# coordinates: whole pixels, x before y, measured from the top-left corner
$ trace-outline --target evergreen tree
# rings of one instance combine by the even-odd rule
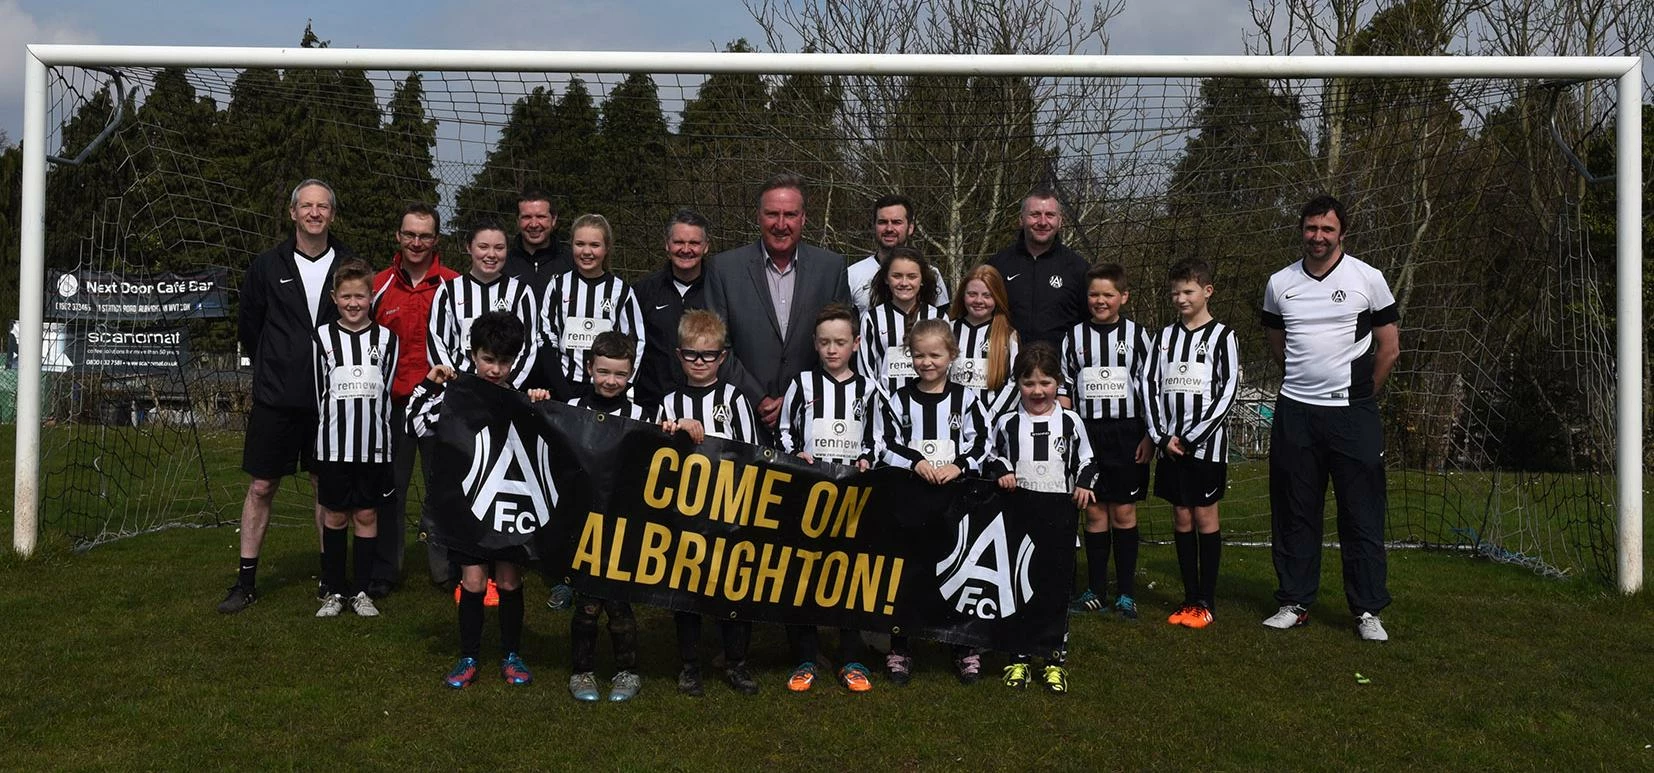
[[[387,108],[389,119],[385,132],[387,142],[381,155],[381,165],[387,172],[390,195],[400,203],[420,202],[437,204],[437,182],[434,172],[434,150],[436,143],[437,121],[427,117],[422,75],[414,71],[397,85]]]
[[[769,108],[769,87],[759,75],[724,73],[711,75],[683,108],[677,138],[671,195],[674,202],[693,203],[714,224],[713,251],[722,250],[756,238],[755,216],[757,187],[766,177],[786,169],[763,139],[765,126],[774,118]],[[753,50],[744,38],[725,46],[726,53],[749,53]]]
[[[553,93],[545,87],[537,87],[516,101],[494,147],[488,152],[481,170],[458,193],[456,199],[457,219],[456,232],[481,218],[499,219],[507,223],[515,221],[517,196],[523,189],[548,187],[547,171],[555,166],[555,159],[549,152],[549,139],[553,132]]]
[[[659,260],[661,243],[660,226],[670,214],[672,204],[664,199],[670,137],[654,80],[646,74],[631,74],[610,92],[602,107],[596,151],[597,189],[591,205],[607,216],[616,232],[616,249],[612,251],[611,261],[618,269],[651,270]]]

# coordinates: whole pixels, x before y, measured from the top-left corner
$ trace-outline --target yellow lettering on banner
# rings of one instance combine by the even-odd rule
[[[590,512],[583,526],[577,549],[571,565],[571,571],[581,571],[590,576],[596,577],[601,576],[600,558],[602,550],[603,532],[603,516],[595,512]]]
[[[675,554],[669,584],[672,589],[696,592],[701,584],[701,564],[706,555],[706,544],[703,536],[693,532],[681,532],[678,536]],[[687,581],[682,579],[685,574],[689,575]]]
[[[823,563],[821,576],[816,586],[815,600],[820,607],[829,608],[837,605],[843,593],[849,562],[849,556],[840,550],[828,554]]]
[[[621,553],[627,520],[623,517],[615,519],[615,529],[610,542],[608,566],[606,575],[607,579],[618,581],[628,581],[632,579],[632,573],[621,568]]]
[[[756,554],[756,547],[749,541],[742,541],[734,546],[726,572],[724,595],[728,601],[743,601],[751,588],[751,569],[748,565]]]
[[[659,479],[660,473],[663,468],[673,472],[678,471],[679,461],[677,453],[671,447],[664,447],[657,450],[652,458],[643,493],[644,502],[650,507],[658,509],[667,509],[671,503],[673,491],[671,487],[661,486]]]
[[[832,533],[835,537],[841,535],[847,538],[855,538],[858,530],[861,516],[871,494],[871,487],[848,486],[838,509],[838,517],[835,522]]]
[[[722,567],[727,538],[719,537],[714,540],[711,554],[712,562],[706,583],[703,588],[702,593],[708,596],[713,596],[717,594],[720,575],[720,571]]]
[[[815,484],[810,490],[801,522],[801,528],[806,535],[812,538],[822,537],[828,526],[833,506],[837,496],[837,487],[830,481],[822,481]]]
[[[860,608],[864,612],[873,612],[877,601],[876,594],[885,561],[885,556],[870,557],[866,554],[857,554],[851,573],[851,579],[845,608],[850,609]]]
[[[798,583],[793,602],[794,607],[803,606],[810,583],[814,566],[822,554],[818,551],[797,550],[794,555],[802,564],[798,577]]]
[[[752,595],[753,601],[765,600],[765,588],[769,589],[767,601],[774,603],[779,602],[784,583],[787,566],[793,550],[790,546],[781,546],[777,552],[774,545],[766,544],[763,548],[758,567]],[[780,557],[772,566],[771,557],[778,552]]]
[[[684,461],[677,494],[677,504],[680,514],[692,517],[700,515],[706,506],[708,487],[712,471],[710,459],[703,454],[691,454]],[[691,483],[692,475],[696,479]]]
[[[645,522],[644,532],[635,579],[638,583],[651,585],[658,584],[666,573],[666,554],[671,542],[671,530],[657,523]]]
[[[774,491],[776,485],[790,482],[792,474],[777,470],[766,470],[757,510],[752,521],[753,525],[773,529],[777,529],[781,526],[776,519],[765,516],[770,505],[780,504],[782,496]]]
[[[712,519],[734,524],[746,525],[748,516],[748,512],[756,482],[758,468],[748,465],[742,465],[737,483],[736,464],[729,460],[720,460],[718,474],[714,490]]]

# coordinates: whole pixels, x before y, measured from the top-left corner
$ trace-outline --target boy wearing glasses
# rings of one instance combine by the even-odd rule
[[[756,419],[749,403],[735,387],[719,378],[718,371],[727,356],[727,330],[721,318],[708,310],[687,310],[678,324],[678,355],[682,363],[686,385],[664,396],[658,421],[666,432],[686,431],[697,444],[709,435],[746,443],[758,443]],[[751,623],[742,621],[721,621],[727,684],[742,694],[756,694],[759,686],[745,666],[751,637]],[[698,657],[702,616],[681,611],[675,613],[679,655],[683,665],[678,678],[679,691],[697,697],[703,693]]]

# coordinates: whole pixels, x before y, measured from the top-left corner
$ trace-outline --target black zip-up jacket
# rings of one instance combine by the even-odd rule
[[[705,309],[704,270],[684,295],[680,297],[669,265],[633,283],[631,289],[640,306],[644,321],[645,349],[642,362],[638,365],[632,392],[637,403],[652,412],[667,394],[685,385],[681,362],[675,353],[678,345],[677,325],[687,309]]]
[[[255,257],[245,276],[239,293],[238,336],[244,352],[253,362],[253,397],[255,402],[279,408],[317,411],[312,340],[316,327],[338,319],[338,311],[328,291],[324,290],[313,322],[303,282],[295,261],[296,239],[290,238]],[[353,257],[353,253],[330,234],[327,241],[335,259],[328,269],[325,288],[331,289],[333,271],[341,261]]]
[[[523,245],[521,235],[512,239],[508,248],[507,258],[501,273],[529,283],[534,290],[536,297],[542,296],[551,279],[574,268],[571,248],[567,241],[559,238],[554,234],[547,246],[531,252]]]
[[[1059,234],[1050,250],[1036,258],[1028,252],[1020,229],[1014,242],[989,259],[988,264],[1000,272],[1006,284],[1012,322],[1024,351],[1033,341],[1047,341],[1060,351],[1066,332],[1088,316],[1086,275],[1091,266],[1086,259],[1063,244]]]

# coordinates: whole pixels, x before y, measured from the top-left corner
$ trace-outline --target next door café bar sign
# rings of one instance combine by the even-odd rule
[[[47,275],[45,313],[48,318],[64,320],[141,321],[164,321],[194,318],[215,318],[228,316],[228,299],[229,271],[225,268],[213,268],[202,271],[183,273],[166,273],[149,276],[87,270],[51,271]]]

